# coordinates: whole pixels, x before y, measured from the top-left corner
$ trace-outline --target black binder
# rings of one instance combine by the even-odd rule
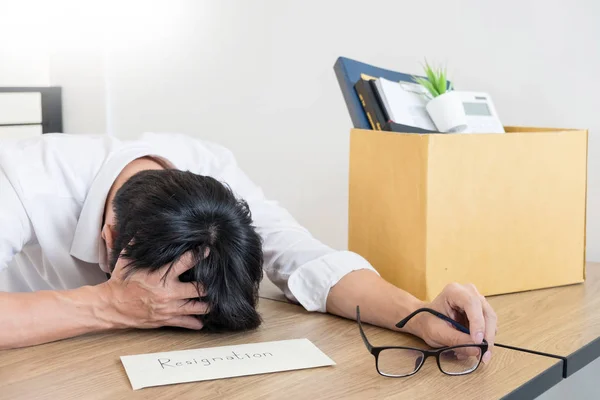
[[[382,130],[388,121],[385,109],[377,99],[370,81],[362,79],[359,79],[355,85],[355,89],[358,95],[369,122],[373,130]]]

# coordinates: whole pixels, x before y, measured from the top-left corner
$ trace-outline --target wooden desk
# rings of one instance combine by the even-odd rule
[[[582,284],[490,297],[489,301],[497,312],[500,326],[497,338],[498,342],[567,357],[567,376],[569,376],[600,356],[600,263],[588,263],[586,270],[586,281]]]
[[[582,284],[504,295],[493,296],[488,299],[498,314],[499,322],[497,342],[567,357],[567,377],[571,375],[600,356],[600,263],[588,263],[586,270],[586,282]],[[273,284],[263,285],[261,295],[274,300],[286,301],[283,295]],[[542,385],[544,377],[540,376],[535,384],[539,390],[546,385]],[[521,388],[528,391],[536,389],[532,386]]]
[[[254,332],[221,335],[177,330],[126,331],[91,335],[24,349],[0,351],[0,399],[175,399],[229,398],[292,399],[360,399],[383,398],[432,399],[436,398],[463,399],[527,398],[541,393],[561,380],[562,365],[558,360],[497,348],[492,363],[467,376],[453,377],[443,375],[431,359],[414,377],[399,379],[385,378],[377,375],[373,358],[364,347],[355,322],[328,315],[309,313],[295,305],[263,298],[258,306],[265,323]],[[133,392],[118,356],[126,355],[288,339],[307,337],[336,362],[337,366],[306,370],[150,388]],[[593,350],[600,331],[600,266],[594,265],[588,269],[588,281],[582,285],[491,298],[501,320],[499,342],[569,355],[577,354],[583,346]],[[415,338],[367,325],[367,334],[372,342],[379,345],[424,345]],[[566,316],[567,307],[575,307]]]
[[[266,323],[256,331],[249,333],[217,335],[171,330],[133,331],[92,335],[34,347],[0,352],[0,399],[170,399],[237,398],[242,392],[244,398],[285,399],[389,398],[430,399],[442,397],[452,399],[481,398],[490,399],[504,396],[541,374],[553,384],[560,380],[560,361],[499,349],[492,364],[464,377],[451,377],[443,375],[432,362],[428,362],[418,374],[411,378],[399,379],[383,378],[377,374],[372,356],[367,352],[354,322],[327,315],[311,314],[294,305],[262,299],[259,306]],[[119,359],[121,355],[186,349],[307,337],[337,362],[337,366],[315,369],[151,388],[133,391]],[[373,342],[379,344],[422,344],[412,337],[368,326],[367,333]]]

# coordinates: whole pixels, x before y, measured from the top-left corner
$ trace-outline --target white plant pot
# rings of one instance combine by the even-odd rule
[[[426,109],[437,128],[441,132],[450,132],[455,133],[464,131],[467,127],[466,117],[463,105],[459,94],[453,91],[450,91],[432,99],[426,104]]]

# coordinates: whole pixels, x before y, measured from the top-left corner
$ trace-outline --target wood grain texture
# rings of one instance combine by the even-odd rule
[[[600,263],[588,263],[586,270],[586,279],[585,283],[547,289],[543,289],[506,295],[494,296],[487,298],[498,314],[499,322],[498,342],[550,353],[567,356],[600,337]]]
[[[170,329],[141,331],[135,330],[90,335],[23,349],[0,351],[0,399],[202,399],[225,398],[268,399],[374,399],[402,398],[413,399],[490,399],[502,397],[554,365],[557,360],[501,349],[496,350],[493,362],[470,375],[462,377],[451,377],[441,374],[431,359],[418,374],[410,378],[394,379],[381,377],[376,372],[373,358],[364,347],[355,322],[328,315],[305,312],[301,307],[261,298],[259,308],[264,320],[264,325],[254,332],[231,334],[211,334]],[[331,367],[151,388],[133,391],[118,356],[126,355],[289,339],[308,338],[336,362],[337,366]],[[410,345],[425,346],[418,339],[367,325],[366,332],[373,344],[380,345]],[[529,330],[530,326],[521,326],[520,332],[509,336],[507,332],[503,333],[505,342],[513,342]]]
[[[600,263],[587,263],[585,283],[546,289],[542,289],[503,295],[489,296],[488,300],[498,315],[498,328],[497,342],[563,356],[568,356],[600,337]],[[261,289],[261,296],[282,302],[286,297],[273,285],[266,284],[264,292]]]

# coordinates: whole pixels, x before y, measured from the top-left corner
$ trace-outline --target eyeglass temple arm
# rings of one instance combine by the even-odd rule
[[[357,322],[359,327],[360,333],[364,343],[370,352],[372,353],[373,346],[370,343],[367,338],[365,333],[364,332],[360,318],[360,311],[359,306],[356,307],[357,317]]]
[[[422,308],[416,310],[412,313],[396,324],[396,328],[403,328],[409,320],[418,314],[424,312],[428,312],[449,323],[458,330],[466,334],[470,334],[469,329],[457,322],[441,313],[429,308]],[[495,346],[512,350],[548,357],[563,360],[563,378],[567,378],[567,357],[560,356],[548,353],[540,352],[523,348],[496,343]]]
[[[451,324],[455,328],[460,331],[466,334],[471,334],[468,328],[441,313],[429,308],[420,308],[413,312],[396,324],[396,328],[403,328],[412,318],[418,314],[425,312],[429,313]]]
[[[494,346],[531,354],[548,357],[558,359],[563,361],[562,368],[563,366],[563,373],[562,371],[563,378],[567,378],[568,374],[567,373],[567,365],[568,359],[565,357],[553,354],[541,352],[513,346],[501,344],[499,343],[495,343]]]

